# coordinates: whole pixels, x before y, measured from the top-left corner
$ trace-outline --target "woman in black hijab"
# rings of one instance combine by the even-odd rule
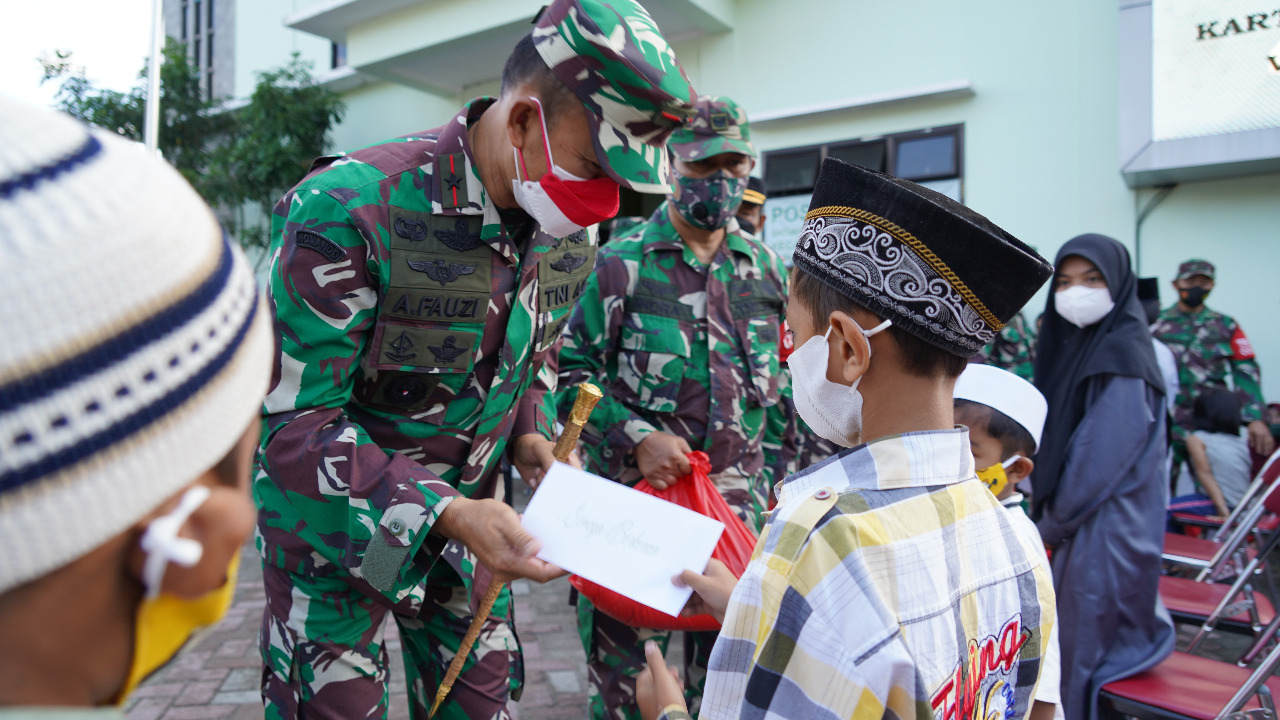
[[[1164,533],[1166,432],[1163,385],[1126,248],[1112,238],[1093,234],[1076,237],[1062,247],[1055,263],[1054,291],[1047,302],[1035,367],[1036,384],[1048,401],[1048,415],[1033,477],[1033,514],[1046,545],[1052,549],[1052,567],[1061,627],[1062,703],[1067,720],[1095,720],[1100,686],[1154,666],[1173,650],[1176,634],[1157,593]]]

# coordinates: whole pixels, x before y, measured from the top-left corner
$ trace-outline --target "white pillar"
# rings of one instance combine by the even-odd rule
[[[163,59],[162,54],[164,33],[163,18],[163,0],[153,0],[153,23],[150,54],[148,68],[148,88],[146,98],[144,126],[144,141],[147,148],[153,151],[158,151],[160,108],[160,68]]]

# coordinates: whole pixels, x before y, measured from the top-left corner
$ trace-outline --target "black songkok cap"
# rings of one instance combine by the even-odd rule
[[[743,202],[759,205],[763,205],[767,197],[767,187],[764,181],[760,178],[751,175],[748,180],[748,184],[743,197]]]
[[[1053,266],[1032,249],[979,214],[941,194],[912,183],[828,157],[821,167],[805,224],[794,253],[794,265],[878,316],[893,320],[893,326],[963,358],[975,356],[1053,274]]]

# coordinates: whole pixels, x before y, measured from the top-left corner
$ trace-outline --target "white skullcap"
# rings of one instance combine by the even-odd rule
[[[208,207],[176,171],[141,146],[107,132],[91,129],[67,116],[0,96],[0,271],[5,278],[5,297],[0,319],[0,543],[0,593],[59,568],[118,535],[219,462],[231,450],[258,412],[269,380],[273,347],[265,303],[260,303],[253,274],[241,251],[229,242]]]
[[[973,363],[968,365],[957,380],[953,398],[982,404],[1001,412],[1029,432],[1038,451],[1047,412],[1047,403],[1044,397],[1031,383],[1012,373],[993,366]]]

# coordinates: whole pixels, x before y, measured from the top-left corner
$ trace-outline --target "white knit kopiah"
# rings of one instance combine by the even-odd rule
[[[270,374],[270,322],[244,255],[228,241],[208,207],[175,170],[137,144],[85,126],[66,116],[0,96],[0,269],[4,290],[0,314],[0,593],[59,568],[118,535],[213,466],[231,450],[258,413]]]

